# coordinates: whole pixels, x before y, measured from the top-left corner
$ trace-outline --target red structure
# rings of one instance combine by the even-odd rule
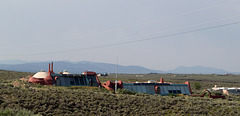
[[[99,87],[100,85],[101,87],[101,83],[98,77],[97,76],[96,72],[90,71],[85,71],[84,74],[86,74],[88,76],[95,76]]]
[[[101,85],[110,91],[114,91],[115,89],[115,82],[108,81],[103,84],[101,84]],[[122,81],[118,81],[117,84],[117,88],[121,88],[122,90],[123,86],[123,82]]]
[[[40,78],[30,77],[29,82],[33,83],[38,84],[44,85],[45,83],[44,82],[44,78]]]
[[[46,85],[50,85],[57,84],[57,79],[58,81],[58,86],[101,86],[100,80],[98,78],[95,72],[91,71],[86,71],[85,70],[84,75],[80,74],[55,74],[53,71],[53,63],[49,64],[48,72],[42,71],[39,72],[29,78],[28,82],[37,84]],[[79,79],[81,79],[81,83],[80,81]],[[67,78],[66,80],[64,79]],[[72,79],[69,79],[70,78]],[[62,81],[64,82],[61,82]],[[90,83],[87,83],[88,82]]]
[[[212,99],[220,98],[225,99],[225,96],[221,95],[211,95],[211,92],[208,90],[203,90],[205,91],[201,94],[203,95],[191,95],[194,97],[204,97],[205,93],[208,92],[209,94],[209,98],[214,98]]]
[[[187,81],[183,84],[187,84],[191,94],[192,94],[192,93],[189,81]]]
[[[161,76],[160,83],[164,83],[164,81],[162,77]]]
[[[53,64],[52,62],[52,67],[50,70],[50,63],[49,66],[48,72],[41,71],[30,77],[28,82],[35,83],[35,84],[48,85],[53,85],[53,78],[52,80],[51,74],[54,74],[53,69]]]

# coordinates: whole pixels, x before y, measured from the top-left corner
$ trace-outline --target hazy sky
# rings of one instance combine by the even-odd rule
[[[235,24],[217,28],[189,33],[174,35],[178,33],[189,31],[231,23],[240,22],[240,1],[236,0],[141,0],[3,0],[0,5],[0,53],[1,55],[0,60],[6,60],[15,59],[31,61],[67,60],[74,61],[89,61],[111,63],[116,63],[116,58],[118,55],[118,61],[120,65],[136,65],[158,70],[167,70],[175,68],[179,66],[193,66],[198,65],[219,68],[229,71],[240,71],[240,66],[239,62],[240,56],[240,24]]]

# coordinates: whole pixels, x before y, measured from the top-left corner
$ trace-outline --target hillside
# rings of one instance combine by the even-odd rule
[[[72,73],[81,73],[85,71],[86,70],[90,71],[94,71],[98,73],[102,73],[106,72],[111,73],[115,73],[116,71],[116,65],[114,64],[105,63],[101,63],[85,61],[78,62],[62,61],[54,61],[54,71],[57,72],[65,70],[67,70]],[[48,69],[48,63],[50,62],[38,62],[36,63],[32,63],[14,64],[0,64],[0,69],[7,70],[15,71],[30,72],[36,72],[40,70],[44,70],[47,71]],[[118,65],[118,73],[127,73],[131,74],[142,73],[152,73],[150,72],[159,73],[164,73],[164,71],[153,70],[149,69],[139,66],[128,66]]]
[[[195,66],[188,67],[184,66],[179,66],[181,67],[178,67],[172,70],[166,71],[170,73],[186,74],[220,74],[229,73],[233,73],[222,69],[213,68],[211,67]]]
[[[136,74],[143,73],[141,74],[152,73],[167,73],[188,74],[222,74],[226,73],[239,74],[238,72],[231,72],[221,69],[214,68],[210,67],[196,66],[188,67],[184,66],[178,67],[174,69],[166,71],[156,70],[149,69],[141,66],[128,66],[118,65],[118,73],[132,74]],[[103,72],[112,73],[116,73],[116,64],[104,63],[85,61],[74,62],[68,61],[54,61],[54,71],[57,72],[65,70],[67,70],[72,73],[81,73],[85,71],[86,70],[90,71],[94,71],[98,73],[105,73]],[[0,61],[0,69],[5,70],[17,71],[28,72],[36,72],[40,70],[44,70],[47,71],[48,69],[48,63],[51,61],[47,62],[31,62],[16,60],[12,61],[8,60],[6,61]]]

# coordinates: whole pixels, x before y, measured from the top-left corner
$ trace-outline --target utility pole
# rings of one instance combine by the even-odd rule
[[[118,72],[118,57],[117,55],[116,62],[116,75],[115,88],[115,94],[117,90],[117,84],[118,80],[117,82],[118,76],[117,78],[118,74],[117,76]]]

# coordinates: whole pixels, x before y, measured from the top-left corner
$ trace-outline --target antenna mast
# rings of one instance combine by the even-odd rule
[[[117,90],[117,84],[118,80],[117,82],[118,76],[117,78],[118,74],[117,76],[118,72],[118,57],[117,55],[116,62],[116,75],[115,88],[115,94]]]

